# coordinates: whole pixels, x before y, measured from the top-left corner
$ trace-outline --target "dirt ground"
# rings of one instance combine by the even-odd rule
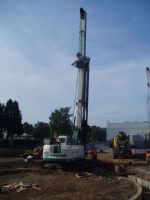
[[[68,168],[61,165],[51,165],[42,169],[39,162],[29,163],[25,163],[23,159],[18,157],[12,157],[7,156],[7,159],[4,155],[0,157],[0,185],[2,190],[0,193],[0,200],[125,200],[129,199],[135,193],[137,189],[134,184],[123,177],[115,176],[114,171],[108,171],[112,168],[108,167],[106,161],[106,168],[103,162],[102,167],[93,165],[90,164],[90,171],[86,172],[86,170],[81,170],[81,165],[79,168],[78,164],[72,164]],[[7,186],[17,183],[22,184],[25,189],[24,189],[19,192],[16,191],[21,188],[19,186],[12,189]],[[104,160],[107,159],[110,163],[110,154],[102,153],[98,157]],[[36,184],[37,188],[35,188],[30,186],[34,184]],[[26,184],[30,187],[24,187]],[[67,169],[70,167],[70,170]],[[77,167],[74,166],[77,165]]]

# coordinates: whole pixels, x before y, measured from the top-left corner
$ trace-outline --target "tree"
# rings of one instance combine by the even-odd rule
[[[101,128],[100,135],[100,141],[106,141],[106,128]]]
[[[101,128],[97,126],[91,126],[91,139],[92,141],[96,141],[100,142],[101,141],[105,141],[106,139],[106,128]]]
[[[4,114],[5,109],[5,105],[0,103],[0,138],[4,137],[3,136],[3,132],[5,127],[5,112]]]
[[[60,108],[59,110],[57,109],[53,112],[51,114],[49,118],[50,133],[52,137],[53,136],[55,132],[59,135],[71,135],[72,133],[72,123],[70,119],[70,117],[73,115],[69,114],[70,110],[70,107],[63,107],[65,108]]]
[[[11,137],[15,135],[13,134],[21,135],[23,132],[22,121],[22,117],[21,112],[19,108],[19,105],[17,101],[13,101],[10,99],[9,99],[6,104],[5,109],[5,126],[7,131],[8,137],[11,136]]]
[[[28,123],[29,122],[25,122],[24,124],[23,122],[23,131],[26,133],[31,135],[34,129],[34,126],[33,125]]]
[[[49,127],[48,123],[42,122],[37,122],[34,126],[33,133],[33,137],[39,139],[43,139],[45,137],[50,137]]]

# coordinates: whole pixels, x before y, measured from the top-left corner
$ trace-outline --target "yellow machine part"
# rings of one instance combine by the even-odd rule
[[[113,138],[113,147],[117,149],[119,148],[118,141],[117,143],[117,138]]]

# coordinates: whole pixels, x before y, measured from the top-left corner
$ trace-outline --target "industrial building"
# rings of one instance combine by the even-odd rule
[[[136,146],[140,146],[149,145],[149,139],[148,126],[148,122],[146,121],[142,122],[131,122],[115,123],[107,122],[107,126],[106,130],[107,134],[107,141],[111,141],[113,137],[115,137],[119,131],[123,131],[124,132],[128,135],[129,135],[130,141],[131,144]]]

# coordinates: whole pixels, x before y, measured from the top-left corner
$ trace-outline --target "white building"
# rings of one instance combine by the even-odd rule
[[[123,131],[124,132],[128,135],[139,135],[143,136],[143,140],[145,137],[146,132],[147,134],[148,127],[148,123],[146,122],[131,122],[115,123],[107,122],[107,129],[106,127],[107,135],[107,141],[109,141],[118,134],[119,131]]]

